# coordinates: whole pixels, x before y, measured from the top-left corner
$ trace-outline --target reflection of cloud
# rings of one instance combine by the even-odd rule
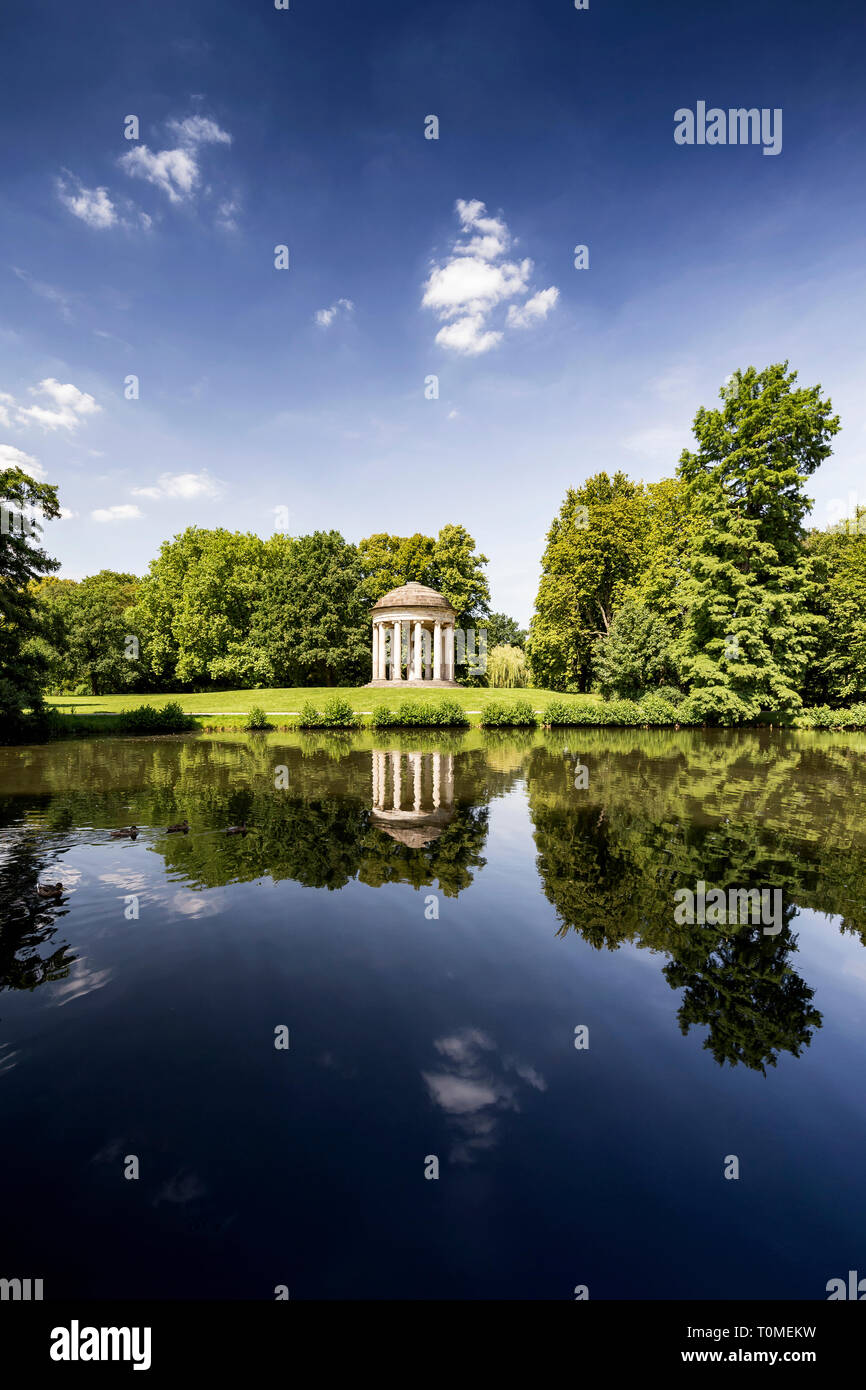
[[[141,892],[147,887],[147,878],[143,873],[136,871],[119,871],[114,873],[99,875],[99,881],[119,888],[127,892]]]
[[[102,987],[108,982],[112,974],[110,969],[99,971],[85,969],[86,957],[80,957],[71,965],[70,978],[63,982],[55,984],[53,997],[49,1002],[60,1006]]]
[[[152,1206],[157,1206],[163,1201],[175,1204],[184,1204],[194,1200],[204,1195],[207,1189],[195,1173],[180,1170],[163,1184],[153,1201]]]
[[[124,1151],[125,1146],[122,1138],[115,1138],[110,1141],[90,1159],[90,1163],[95,1164],[104,1164],[116,1162],[120,1158]]]
[[[172,905],[175,910],[188,917],[200,918],[218,914],[221,909],[220,895],[205,896],[194,894],[188,891],[182,891],[172,895]]]
[[[546,1082],[531,1066],[512,1057],[501,1056],[493,1039],[479,1029],[467,1028],[454,1034],[435,1040],[434,1047],[450,1066],[438,1072],[421,1072],[432,1100],[443,1109],[461,1136],[451,1153],[453,1162],[471,1163],[477,1152],[494,1146],[498,1140],[498,1129],[502,1111],[519,1111],[518,1088],[505,1073],[511,1072],[525,1084],[542,1091],[546,1089]]]
[[[17,1064],[14,1059],[20,1057],[20,1051],[4,1051],[9,1044],[2,1044],[0,1047],[0,1075],[13,1069]]]

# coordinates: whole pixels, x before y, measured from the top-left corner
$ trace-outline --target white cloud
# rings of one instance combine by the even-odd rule
[[[4,469],[13,468],[18,468],[27,473],[35,480],[39,481],[44,479],[46,475],[43,467],[35,458],[12,445],[0,444],[0,468]]]
[[[509,326],[522,328],[531,326],[535,323],[544,320],[559,298],[559,290],[554,286],[539,292],[526,301],[522,306],[514,305],[509,306],[507,321]]]
[[[225,484],[211,475],[205,469],[198,473],[190,473],[178,474],[164,473],[159,476],[155,486],[132,489],[133,495],[159,500],[167,498],[189,500],[201,497],[216,499],[223,495]]]
[[[141,178],[161,189],[174,204],[189,200],[200,183],[201,175],[197,152],[200,146],[207,144],[231,144],[232,136],[211,119],[198,116],[191,116],[179,121],[175,119],[168,122],[169,128],[179,141],[178,147],[152,152],[146,144],[137,145],[120,158],[119,163],[129,176]],[[231,204],[232,212],[237,210],[236,204]]]
[[[83,417],[100,412],[101,408],[90,394],[81,391],[71,383],[61,383],[53,378],[46,378],[36,387],[30,388],[30,394],[47,396],[53,406],[38,405],[27,407],[16,405],[16,423],[23,426],[32,423],[41,425],[46,430],[64,429],[73,430],[79,426]]]
[[[458,200],[455,207],[464,239],[456,241],[444,262],[433,266],[423,288],[422,307],[430,308],[445,325],[435,336],[437,345],[464,356],[477,356],[495,348],[504,336],[503,327],[519,328],[528,327],[543,320],[557,302],[559,290],[552,286],[529,297],[533,262],[527,257],[519,261],[504,259],[512,244],[511,234],[502,219],[488,216],[481,200]],[[502,327],[491,326],[489,319],[494,310],[507,301],[511,301]]]
[[[162,189],[172,202],[179,203],[190,196],[199,179],[199,170],[195,158],[183,149],[166,150],[154,153],[143,144],[134,148],[121,157],[120,164],[131,177],[140,177]]]
[[[483,330],[483,316],[479,313],[464,317],[440,329],[435,340],[438,345],[466,356],[479,355],[496,346],[504,336],[501,331]]]
[[[232,144],[232,136],[211,119],[196,115],[187,117],[183,120],[172,119],[168,120],[168,127],[177,137],[182,145],[189,146],[206,143],[215,143]]]
[[[67,508],[61,508],[58,519],[62,521],[73,519],[78,517],[78,513],[71,509]]]
[[[314,316],[315,323],[324,328],[329,327],[341,312],[348,314],[354,311],[354,303],[350,300],[342,298],[333,303],[329,308],[318,310]]]
[[[115,521],[133,520],[144,515],[137,506],[132,504],[117,504],[107,508],[96,509],[91,512],[91,518],[95,521],[101,523],[109,523]]]
[[[89,189],[73,176],[68,175],[69,182],[62,178],[57,181],[58,196],[65,207],[74,215],[91,227],[101,229],[112,227],[118,222],[117,210],[105,187]]]

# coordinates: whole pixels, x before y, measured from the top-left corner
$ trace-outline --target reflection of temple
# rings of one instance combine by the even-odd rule
[[[437,752],[407,752],[373,750],[372,755],[372,822],[394,839],[412,848],[420,848],[438,837],[454,815],[454,754]]]

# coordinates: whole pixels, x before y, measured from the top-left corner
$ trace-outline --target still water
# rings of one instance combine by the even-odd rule
[[[825,1298],[827,1280],[866,1268],[863,1178],[866,1085],[866,737],[821,735],[581,730],[560,735],[236,735],[85,741],[0,751],[0,1178],[0,1276],[42,1278],[46,1297],[273,1299],[280,1285],[294,1298],[569,1298],[583,1285],[591,1298]],[[675,921],[675,892],[698,885],[779,890],[783,912],[775,935],[754,924],[690,925]],[[137,840],[110,839],[112,828],[138,825]],[[59,881],[63,894],[46,900],[36,886]],[[166,834],[166,826],[187,819],[189,833]]]

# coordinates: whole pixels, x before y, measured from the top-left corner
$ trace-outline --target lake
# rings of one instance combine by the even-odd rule
[[[0,1101],[4,1210],[0,1236],[0,1275],[44,1279],[45,1297],[273,1299],[281,1287],[294,1299],[567,1299],[583,1288],[591,1299],[824,1299],[828,1280],[866,1267],[862,1165],[866,1144],[866,828],[866,737],[746,731],[580,730],[557,733],[234,735],[82,740],[0,751]],[[691,923],[674,907],[683,889],[709,905],[714,889],[747,904],[745,889],[779,894],[776,925],[711,913]],[[110,839],[112,828],[138,825],[136,840]],[[60,897],[40,898],[36,885],[60,882]],[[166,834],[167,825],[187,819],[189,833]]]

